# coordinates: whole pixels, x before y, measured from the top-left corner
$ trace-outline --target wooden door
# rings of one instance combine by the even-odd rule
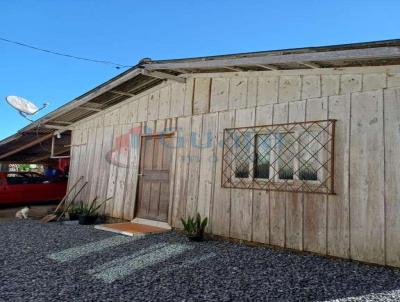
[[[136,210],[136,217],[160,221],[167,222],[168,218],[169,201],[170,193],[170,168],[172,164],[173,136],[163,136],[146,136],[142,137],[142,143],[140,160],[138,200]]]

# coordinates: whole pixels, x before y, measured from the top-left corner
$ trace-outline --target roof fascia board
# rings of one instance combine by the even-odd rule
[[[188,74],[185,76],[188,78],[231,78],[243,75],[250,78],[252,77],[279,76],[289,76],[312,75],[333,75],[352,74],[357,73],[364,74],[373,72],[374,73],[382,72],[385,73],[400,73],[400,64],[396,64],[394,65],[377,65],[373,66],[339,67],[334,67],[314,69],[310,68],[297,69],[273,70],[268,71],[264,70],[247,72],[249,71],[237,72],[229,72],[223,71],[217,72],[204,70],[202,73]]]
[[[330,51],[280,55],[267,55],[256,57],[217,59],[208,60],[204,58],[198,61],[182,62],[175,62],[145,63],[144,65],[147,70],[177,69],[206,68],[222,68],[228,66],[243,66],[254,65],[277,64],[287,63],[310,62],[335,61],[340,60],[368,59],[375,58],[389,58],[400,57],[400,47],[378,47],[374,48],[356,49],[346,50]]]
[[[282,55],[289,52],[294,53],[303,53],[336,51],[350,49],[357,49],[389,47],[395,47],[400,46],[400,39],[390,39],[388,40],[383,40],[364,42],[349,43],[318,46],[314,46],[291,48],[276,49],[264,51],[260,51],[246,52],[214,55],[208,56],[192,57],[176,59],[155,60],[150,62],[158,63],[179,62],[197,61],[209,59],[212,60],[233,58],[236,57],[257,57],[267,55]]]

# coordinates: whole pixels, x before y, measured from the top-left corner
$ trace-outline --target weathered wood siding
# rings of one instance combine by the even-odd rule
[[[175,131],[170,198],[169,223],[175,227],[181,227],[180,218],[198,212],[210,218],[208,232],[229,237],[381,264],[400,266],[400,66],[303,70],[189,75],[186,84],[167,82],[74,125],[71,154],[72,158],[70,184],[83,175],[89,186],[78,197],[82,200],[111,197],[105,208],[105,214],[130,220],[134,217],[140,143],[136,136],[140,132],[154,133]],[[337,119],[335,142],[335,195],[322,195],[221,188],[221,181],[223,132],[224,128],[327,119]]]

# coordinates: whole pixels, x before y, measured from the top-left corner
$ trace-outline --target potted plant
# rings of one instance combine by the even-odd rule
[[[79,202],[81,203],[72,206],[68,211],[69,219],[72,220],[77,220],[79,219],[79,215],[84,213],[83,212],[84,206],[82,202]]]
[[[98,202],[98,198],[96,196],[90,203],[86,204],[82,203],[81,214],[78,215],[79,224],[83,225],[87,225],[94,224],[96,221],[98,217],[98,212],[97,212],[104,203],[111,198],[109,198],[101,202]]]
[[[207,217],[203,219],[201,217],[199,213],[194,217],[189,216],[186,220],[183,218],[181,218],[181,221],[184,227],[184,231],[190,241],[203,241],[204,237],[204,231],[206,226],[208,222],[208,218]]]

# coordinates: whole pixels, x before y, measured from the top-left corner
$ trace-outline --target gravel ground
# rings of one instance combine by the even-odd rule
[[[96,230],[89,226],[65,225],[54,223],[43,225],[36,221],[1,221],[0,226],[0,301],[212,301],[262,301],[266,300],[281,301],[323,301],[327,300],[352,301],[400,301],[400,270],[329,259],[311,255],[305,255],[259,247],[253,247],[221,241],[211,241],[200,243],[189,243],[184,236],[174,233],[167,233],[131,238]]]

